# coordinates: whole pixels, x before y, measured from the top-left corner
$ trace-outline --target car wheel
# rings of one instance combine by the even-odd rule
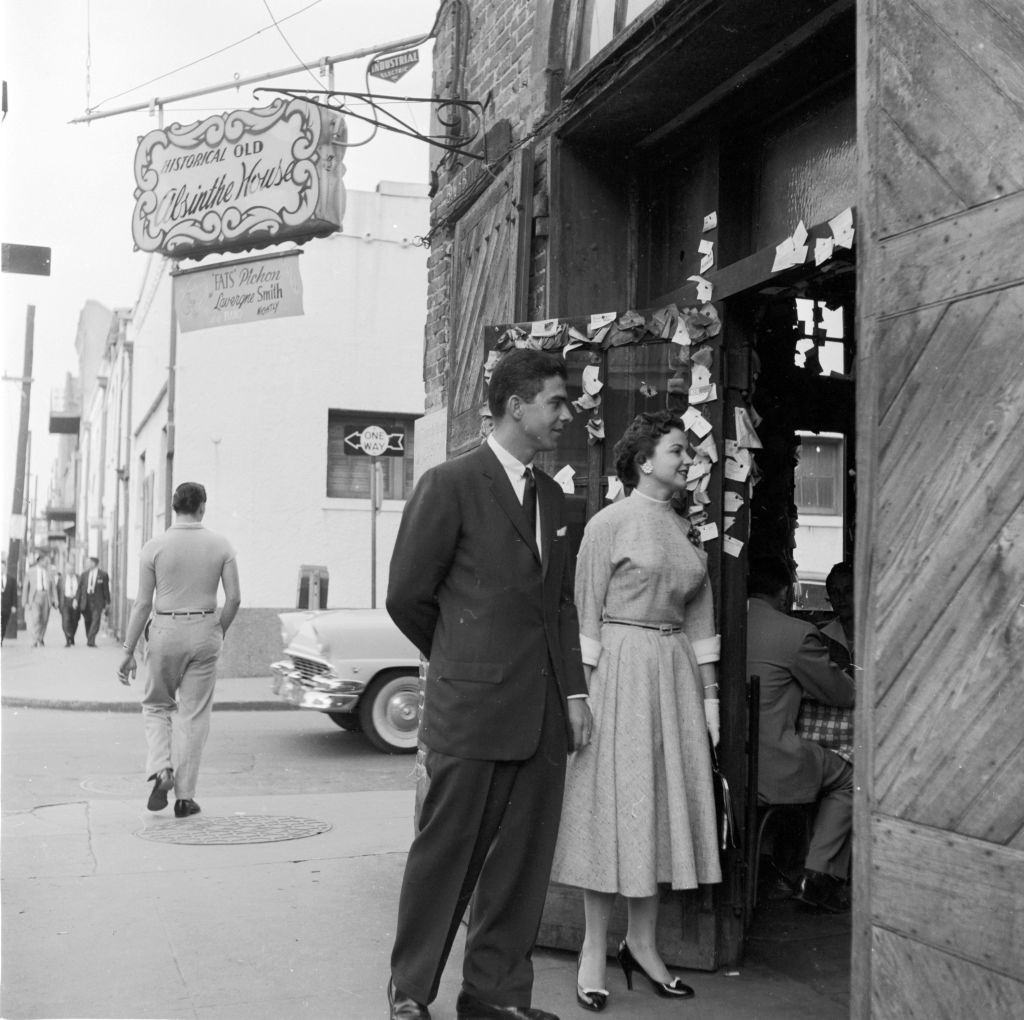
[[[361,724],[357,714],[353,712],[331,712],[326,713],[335,724],[344,730],[357,732],[361,731]]]
[[[372,745],[379,750],[390,754],[415,753],[417,746],[417,737],[420,709],[420,688],[418,676],[414,673],[392,673],[377,676],[359,702],[359,718],[363,732]]]

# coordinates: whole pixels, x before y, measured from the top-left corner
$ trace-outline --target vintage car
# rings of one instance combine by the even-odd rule
[[[361,731],[375,748],[390,754],[415,753],[421,700],[419,650],[400,633],[384,609],[340,609],[315,611],[301,610],[280,614],[285,659],[272,664],[274,692],[289,703],[326,713],[334,723],[346,730]]]

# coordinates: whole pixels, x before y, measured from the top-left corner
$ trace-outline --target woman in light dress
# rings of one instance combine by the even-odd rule
[[[662,997],[690,998],[694,991],[669,974],[655,943],[659,883],[681,890],[721,881],[708,737],[718,741],[718,694],[716,664],[720,655],[705,555],[690,539],[690,525],[671,506],[671,496],[685,489],[688,457],[684,425],[667,412],[638,415],[615,448],[616,471],[632,495],[601,510],[587,525],[578,558],[575,594],[595,729],[590,745],[570,757],[553,880],[584,889],[586,930],[577,968],[577,1001],[585,1010],[600,1011],[607,1005],[606,960],[608,922],[616,893],[627,898],[628,929],[617,956],[631,991],[633,971],[639,971]]]

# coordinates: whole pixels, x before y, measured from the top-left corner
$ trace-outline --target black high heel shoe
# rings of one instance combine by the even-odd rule
[[[578,955],[577,968],[576,998],[579,1005],[584,1009],[595,1012],[600,1012],[604,1010],[607,1004],[609,993],[604,989],[589,989],[581,987],[579,980],[582,952]]]
[[[668,983],[661,983],[652,978],[635,959],[624,939],[619,946],[617,958],[625,977],[628,990],[633,991],[632,975],[636,970],[649,981],[653,989],[659,996],[669,998],[686,999],[694,997],[695,993],[691,987],[685,984],[677,977]]]

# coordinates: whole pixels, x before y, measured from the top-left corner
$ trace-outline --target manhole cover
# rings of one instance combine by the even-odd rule
[[[196,817],[148,825],[135,833],[138,837],[152,841],[176,844],[240,844],[282,841],[309,837],[331,830],[331,824],[313,819],[297,817],[253,815]]]

